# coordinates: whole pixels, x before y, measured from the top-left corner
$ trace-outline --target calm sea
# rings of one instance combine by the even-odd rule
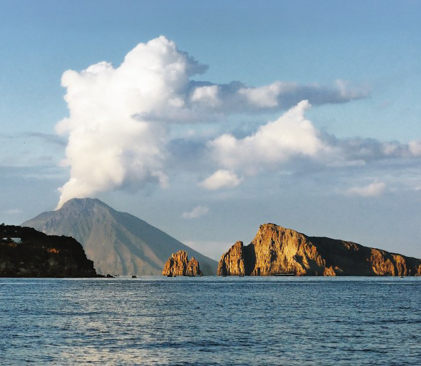
[[[133,365],[415,365],[421,365],[421,278],[310,278],[300,277],[232,278],[205,277],[199,278],[175,278],[146,277],[135,279],[124,278],[108,279],[0,279],[0,365],[21,365],[26,363],[59,365],[66,364]]]

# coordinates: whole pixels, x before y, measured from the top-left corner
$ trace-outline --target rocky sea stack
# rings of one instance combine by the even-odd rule
[[[383,250],[367,247],[351,242],[321,237],[309,237],[296,231],[278,226],[274,224],[263,224],[260,228],[252,242],[245,247],[242,242],[237,242],[221,257],[218,267],[218,275],[226,276],[230,275],[239,276],[243,275],[258,276],[281,275],[317,275],[334,276],[338,275],[349,276],[373,276],[377,275],[390,276],[402,276],[421,275],[421,260],[397,254],[387,252]]]
[[[184,276],[192,276],[190,277],[198,276],[202,276],[202,272],[201,272],[199,263],[193,256],[189,261],[187,252],[180,250],[170,256],[168,260],[165,264],[162,274],[169,277]]]
[[[83,249],[82,245],[72,238],[63,236],[49,236],[31,228],[5,225],[0,225],[0,277],[98,277],[92,261],[88,260]]]

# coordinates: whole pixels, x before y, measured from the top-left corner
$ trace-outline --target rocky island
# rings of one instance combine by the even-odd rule
[[[165,264],[162,274],[167,277],[186,276],[194,277],[195,276],[202,276],[202,272],[201,272],[199,263],[193,256],[189,261],[187,252],[181,250],[172,254],[169,258]]]
[[[49,236],[31,228],[7,225],[0,225],[0,277],[98,277],[92,261],[88,260],[81,244],[71,237],[59,236]]]
[[[223,276],[268,276],[272,275],[349,276],[402,276],[421,275],[421,260],[373,248],[367,247],[351,242],[321,237],[309,237],[294,230],[288,229],[272,224],[263,224],[259,229],[255,237],[249,245],[244,246],[242,242],[235,243],[220,259],[217,274]]]

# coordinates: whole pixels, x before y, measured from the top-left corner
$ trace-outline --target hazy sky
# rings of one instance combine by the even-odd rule
[[[249,244],[261,223],[272,222],[312,235],[340,238],[421,258],[421,104],[417,101],[421,93],[421,2],[417,1],[109,1],[28,1],[0,0],[0,222],[18,224],[75,197],[97,197],[118,210],[132,213],[200,251],[216,258],[238,239]]]

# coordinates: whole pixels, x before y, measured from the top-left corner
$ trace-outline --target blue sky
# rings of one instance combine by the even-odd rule
[[[237,240],[250,241],[261,223],[274,222],[309,234],[336,237],[420,257],[421,145],[421,107],[417,99],[421,92],[421,3],[417,1],[209,1],[12,1],[0,0],[0,122],[1,222],[18,224],[43,211],[55,209],[60,197],[58,189],[72,178],[93,182],[92,178],[69,170],[80,165],[86,150],[79,150],[83,119],[73,118],[72,126],[60,135],[56,126],[72,111],[79,116],[82,103],[111,105],[116,99],[98,93],[91,101],[89,89],[85,98],[73,96],[71,107],[64,99],[65,93],[82,87],[84,78],[70,80],[67,88],[61,86],[62,75],[69,69],[78,73],[102,61],[112,63],[114,72],[137,45],[165,36],[158,46],[177,51],[175,56],[182,65],[190,65],[194,60],[209,67],[206,72],[189,76],[189,91],[199,87],[193,82],[204,81],[211,89],[198,89],[196,96],[203,98],[205,92],[225,90],[231,101],[220,99],[221,105],[196,105],[184,88],[178,91],[186,98],[175,102],[191,103],[185,112],[177,108],[162,112],[163,101],[154,100],[151,118],[162,122],[139,121],[150,129],[151,136],[135,135],[137,140],[122,136],[114,151],[124,150],[125,163],[108,169],[124,170],[120,180],[97,182],[85,191],[119,209],[136,215],[205,253],[216,256]],[[280,117],[296,106],[301,98],[311,100],[312,107],[296,107],[297,117]],[[160,150],[154,155],[144,155],[140,148],[126,149],[122,147],[127,142]],[[265,137],[280,133],[273,152],[258,148],[269,143]],[[257,89],[269,85],[277,94],[277,102],[268,108],[269,89]],[[164,83],[157,95],[174,89]],[[101,150],[103,138],[88,148]],[[88,125],[97,117],[96,110],[92,109]],[[117,76],[109,89],[120,86]],[[137,54],[138,61],[153,53]],[[233,87],[232,81],[239,81],[243,87]],[[135,109],[134,113],[144,113],[146,107]],[[181,121],[186,112],[191,121]],[[287,82],[295,84],[284,92]],[[127,66],[126,74],[137,71]],[[65,167],[62,161],[67,158],[71,163]],[[279,121],[270,128],[269,122]]]

